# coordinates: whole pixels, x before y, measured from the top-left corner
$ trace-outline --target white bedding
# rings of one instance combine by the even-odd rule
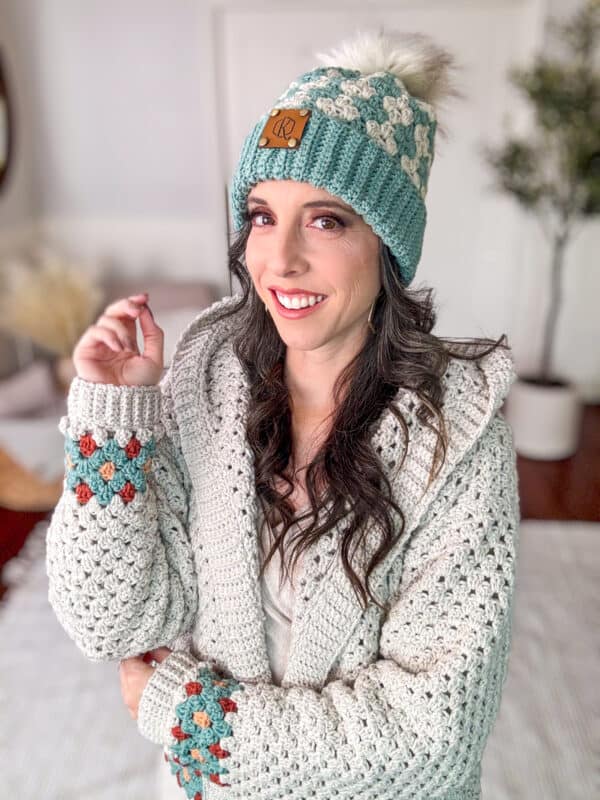
[[[599,696],[598,692],[600,523],[549,523],[529,521],[522,523],[511,657],[499,717],[488,741],[483,763],[483,800],[590,800],[598,795],[598,760],[592,757],[593,723],[598,748]],[[21,557],[8,564],[5,579],[15,584],[0,606],[0,695],[3,723],[0,727],[0,797],[12,800],[162,800],[167,796],[160,787],[176,779],[157,772],[168,767],[160,761],[160,748],[143,739],[122,703],[116,663],[92,664],[83,657],[58,624],[48,604],[44,557],[46,523],[40,523]],[[172,786],[169,795],[185,800],[185,791]]]
[[[64,475],[64,437],[58,429],[60,414],[53,412],[52,415],[36,418],[0,418],[0,448],[4,449],[15,461],[35,474],[41,479],[47,481],[52,481]]]

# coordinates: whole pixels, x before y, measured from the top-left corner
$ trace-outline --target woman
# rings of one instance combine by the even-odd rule
[[[143,294],[113,303],[80,340],[73,355],[77,371],[61,426],[66,438],[66,481],[48,533],[49,597],[59,620],[87,658],[120,661],[122,695],[143,736],[162,745],[174,788],[188,798],[480,798],[481,757],[498,709],[508,661],[519,510],[512,434],[499,409],[516,374],[503,342],[447,342],[431,334],[436,316],[429,296],[408,291],[421,251],[425,219],[424,201],[437,123],[434,105],[450,94],[451,56],[424,37],[365,35],[323,58],[324,65],[300,76],[260,119],[245,141],[230,195],[237,234],[230,252],[230,268],[243,290],[209,307],[182,333],[172,364],[163,378],[162,333]],[[143,355],[135,347],[136,320],[144,336]]]

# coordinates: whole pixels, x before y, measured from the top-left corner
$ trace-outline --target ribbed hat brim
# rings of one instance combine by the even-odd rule
[[[354,208],[390,248],[399,266],[403,284],[408,285],[414,276],[420,258],[426,219],[426,207],[408,174],[402,169],[397,159],[387,153],[369,137],[360,133],[354,125],[328,116],[313,109],[298,148],[267,148],[257,146],[269,115],[262,117],[247,137],[243,145],[237,170],[232,180],[230,195],[233,221],[236,232],[243,226],[248,194],[252,186],[261,181],[275,179],[305,182],[339,197]]]

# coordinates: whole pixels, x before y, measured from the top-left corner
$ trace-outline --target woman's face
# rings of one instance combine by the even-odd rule
[[[268,180],[253,186],[248,195],[247,206],[252,226],[246,248],[246,264],[258,295],[267,305],[282,340],[292,349],[311,350],[325,346],[341,347],[350,339],[356,341],[366,336],[370,308],[380,289],[379,262],[379,239],[367,223],[344,202],[326,191],[306,183],[289,180]],[[312,306],[308,313],[296,310],[285,311],[275,293],[276,289],[290,298],[297,294],[296,304],[302,296],[323,295],[324,299]]]

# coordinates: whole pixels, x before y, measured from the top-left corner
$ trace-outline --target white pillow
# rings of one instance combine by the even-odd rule
[[[50,364],[44,361],[35,361],[29,365],[13,375],[0,381],[0,418],[24,417],[32,413],[48,408],[52,410],[56,397],[57,392],[55,387]]]

